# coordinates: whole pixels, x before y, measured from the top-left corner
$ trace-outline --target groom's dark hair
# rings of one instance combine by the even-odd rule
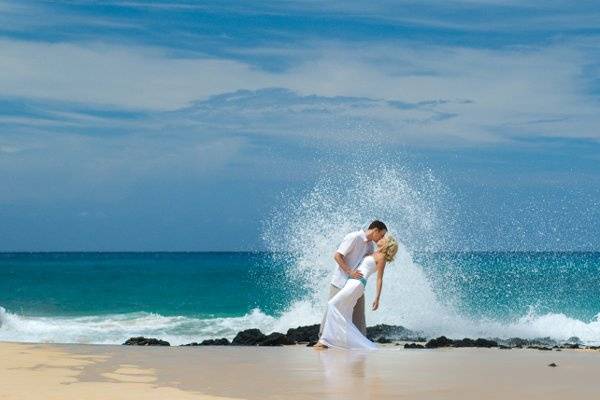
[[[374,229],[383,230],[387,231],[387,226],[382,222],[378,220],[374,220],[368,227],[368,229]]]

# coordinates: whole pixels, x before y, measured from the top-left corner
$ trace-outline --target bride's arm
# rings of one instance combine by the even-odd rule
[[[377,257],[376,260],[377,271],[376,290],[376,294],[375,299],[372,306],[373,311],[377,310],[379,306],[379,302],[382,289],[383,278],[385,266],[385,261],[383,257]]]

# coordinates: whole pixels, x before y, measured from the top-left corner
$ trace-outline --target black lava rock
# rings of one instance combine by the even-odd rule
[[[477,347],[474,340],[469,338],[465,338],[461,340],[452,340],[451,346],[454,347]]]
[[[475,347],[483,347],[485,348],[498,347],[498,343],[495,341],[487,339],[481,338],[479,338],[475,340]]]
[[[456,340],[452,341],[452,347],[482,347],[486,348],[497,347],[498,343],[494,341],[486,339],[480,338],[474,340],[469,338],[465,338],[461,340]]]
[[[291,328],[288,330],[286,335],[289,340],[298,343],[313,342],[318,340],[319,329],[320,325],[316,323],[315,325],[305,326],[300,326],[296,328]]]
[[[452,346],[453,342],[453,341],[444,336],[440,336],[440,337],[433,339],[432,339],[426,343],[425,347],[428,348],[433,348],[448,347]]]
[[[209,345],[218,346],[229,345],[230,343],[228,339],[226,338],[222,338],[220,339],[210,339],[204,340],[198,345],[205,346]]]
[[[557,367],[558,365],[557,364],[553,362],[554,363],[549,364],[548,367]]]
[[[293,345],[296,343],[291,340],[285,335],[281,333],[277,332],[273,332],[267,336],[259,344],[259,346],[274,346]]]
[[[541,346],[533,345],[526,348],[530,349],[534,349],[544,351],[551,351],[552,349],[552,348],[544,346]]]
[[[267,337],[258,329],[248,329],[243,331],[238,332],[238,333],[231,343],[232,345],[251,346],[257,345]]]
[[[404,348],[407,349],[423,349],[426,347],[420,344],[414,343],[406,343],[405,345],[404,343]]]
[[[449,339],[445,336],[441,336],[426,343],[426,348],[453,347],[481,347],[485,348],[498,347],[498,343],[492,340],[481,338],[476,339],[466,338],[459,340],[455,340]]]
[[[572,336],[574,337],[570,337],[567,341],[567,343],[576,344],[583,344],[583,343],[580,338],[576,337],[578,336]]]
[[[170,346],[170,343],[166,341],[154,338],[136,337],[132,337],[123,343],[123,345],[144,346]]]
[[[383,337],[392,340],[401,340],[406,341],[410,340],[415,341],[423,341],[424,338],[420,337],[419,333],[410,330],[402,326],[391,325],[383,324],[378,324],[378,325],[367,327],[367,337],[374,341],[378,341],[378,339]]]
[[[529,340],[529,345],[538,346],[550,347],[554,345],[558,344],[557,341],[549,337],[545,337],[541,338],[537,338]]]
[[[517,338],[511,338],[506,341],[507,345],[513,347],[521,348],[530,344],[528,340],[516,337]]]

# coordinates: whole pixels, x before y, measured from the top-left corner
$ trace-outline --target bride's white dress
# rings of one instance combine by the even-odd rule
[[[357,268],[363,275],[363,280],[352,279],[348,279],[345,285],[337,294],[328,301],[328,309],[320,341],[329,347],[347,349],[376,349],[377,345],[364,336],[352,322],[352,316],[354,307],[357,301],[364,293],[366,281],[376,270],[376,264],[373,256],[366,256]]]

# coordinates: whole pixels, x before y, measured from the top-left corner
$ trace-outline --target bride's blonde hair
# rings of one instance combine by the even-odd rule
[[[386,239],[386,244],[378,251],[383,255],[386,262],[392,262],[397,254],[398,248],[398,244],[396,240],[392,235],[388,233],[385,237]]]

